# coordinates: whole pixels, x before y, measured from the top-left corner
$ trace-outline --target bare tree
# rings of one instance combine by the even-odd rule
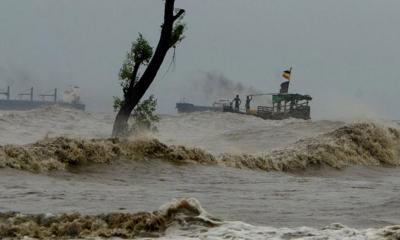
[[[153,56],[153,50],[141,34],[136,41],[132,45],[131,51],[127,54],[127,58],[122,67],[120,73],[121,84],[124,92],[123,100],[119,101],[119,110],[115,119],[113,129],[113,136],[123,136],[128,128],[128,120],[131,113],[135,107],[139,102],[155,78],[162,64],[169,49],[174,48],[184,38],[183,33],[186,26],[179,21],[183,16],[186,10],[174,8],[175,0],[165,0],[164,17],[164,21],[161,27],[161,35],[156,49]],[[147,67],[141,76],[139,76],[139,70],[142,65],[146,65]]]

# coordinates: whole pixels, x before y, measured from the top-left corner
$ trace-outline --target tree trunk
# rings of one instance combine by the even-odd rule
[[[183,10],[179,11],[175,16],[174,13],[174,6],[175,0],[165,0],[164,19],[164,24],[163,22],[160,38],[155,52],[150,62],[142,76],[136,84],[132,85],[134,81],[131,81],[131,85],[128,90],[124,96],[124,100],[122,105],[116,117],[113,128],[113,136],[122,136],[126,132],[128,124],[128,120],[130,115],[134,108],[139,102],[153,81],[156,76],[159,69],[162,64],[167,53],[171,46],[171,39],[173,28],[174,23],[184,12]]]

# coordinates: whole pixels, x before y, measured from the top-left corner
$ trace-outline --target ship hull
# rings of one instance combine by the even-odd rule
[[[224,110],[220,107],[201,106],[197,106],[193,104],[189,103],[177,103],[176,106],[178,113],[186,113],[199,112],[212,111],[217,112],[221,112]]]
[[[255,110],[249,110],[246,112],[235,111],[234,109],[229,106],[225,106],[223,110],[224,112],[228,112],[242,114],[255,116],[267,120],[282,120],[290,118],[295,118],[300,119],[307,120],[311,119],[310,112],[310,107],[308,106],[291,110],[278,112],[271,111],[271,107],[266,107],[260,106]]]
[[[76,103],[53,102],[35,101],[15,100],[0,100],[0,110],[29,110],[48,106],[57,105],[62,106],[60,107],[65,107],[82,110],[85,110],[85,106],[84,104]]]

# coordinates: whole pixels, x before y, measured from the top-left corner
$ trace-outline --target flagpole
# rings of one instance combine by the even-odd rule
[[[286,93],[289,93],[290,81],[291,83],[292,75],[292,68],[291,66],[289,70],[290,74],[289,77],[290,75],[288,82],[288,92]]]

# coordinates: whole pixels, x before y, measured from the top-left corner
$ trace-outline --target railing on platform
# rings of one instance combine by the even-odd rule
[[[257,112],[264,113],[262,112],[268,113],[273,112],[273,107],[262,106],[258,106],[257,108]]]

